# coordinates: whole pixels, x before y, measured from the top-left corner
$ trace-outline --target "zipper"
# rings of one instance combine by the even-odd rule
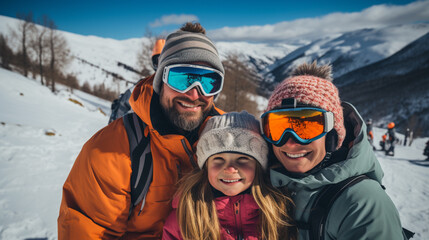
[[[181,140],[182,144],[182,145],[189,158],[192,165],[194,169],[199,167],[195,160],[193,156],[193,152],[187,147],[186,140],[184,139]]]
[[[242,223],[240,217],[240,201],[238,201],[234,203],[234,210],[236,225],[237,240],[241,240],[243,239],[242,234]]]

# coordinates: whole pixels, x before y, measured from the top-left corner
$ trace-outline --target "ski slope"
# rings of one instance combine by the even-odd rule
[[[32,238],[53,240],[57,238],[57,220],[61,197],[62,186],[83,144],[97,131],[107,124],[110,110],[110,102],[102,100],[78,91],[71,92],[65,88],[55,95],[46,88],[34,80],[28,79],[20,75],[0,68],[0,231],[0,239],[11,240]],[[427,185],[429,169],[429,163],[422,154],[425,143],[429,138],[415,139],[411,147],[397,146],[395,157],[387,157],[380,151],[375,152],[385,172],[384,185],[399,210],[403,226],[417,233],[414,239],[429,239],[429,189]],[[379,149],[378,140],[386,130],[375,128],[376,145]]]

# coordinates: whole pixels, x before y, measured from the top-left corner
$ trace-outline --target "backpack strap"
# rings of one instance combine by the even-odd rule
[[[153,163],[150,145],[150,139],[144,135],[144,130],[146,125],[134,112],[124,115],[123,121],[128,137],[130,149],[130,155],[132,171],[130,182],[131,190],[131,204],[129,214],[129,218],[134,208],[142,201],[142,204],[139,213],[140,215],[145,203],[145,198],[152,180],[153,172]]]
[[[300,224],[309,228],[310,240],[324,239],[325,231],[325,226],[328,214],[330,210],[336,199],[340,196],[343,191],[349,187],[354,185],[359,182],[365,179],[370,179],[365,175],[360,175],[351,177],[336,184],[329,185],[325,187],[319,194],[313,204],[310,214],[309,218],[310,222],[307,224]]]
[[[340,182],[339,183],[326,186],[319,194],[316,198],[310,211],[309,223],[305,222],[297,222],[297,227],[300,229],[309,230],[309,240],[323,240],[325,235],[326,230],[325,228],[327,217],[331,208],[335,201],[342,193],[347,188],[352,186],[365,179],[371,179],[365,175],[357,175],[359,176],[354,176]],[[402,229],[407,239],[409,239],[413,237],[415,233],[403,227]],[[382,184],[381,186],[385,191],[385,188]]]

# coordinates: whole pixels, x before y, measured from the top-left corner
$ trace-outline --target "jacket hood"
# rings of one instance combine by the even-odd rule
[[[383,172],[377,159],[367,138],[366,130],[366,126],[362,118],[354,107],[350,103],[342,102],[344,117],[347,132],[345,137],[351,140],[343,142],[342,148],[347,148],[348,152],[346,158],[321,169],[315,173],[307,175],[301,178],[295,178],[284,174],[284,168],[276,169],[270,169],[270,175],[272,184],[276,187],[279,187],[287,185],[290,190],[299,189],[304,187],[310,191],[318,189],[326,185],[340,182],[350,177],[363,174],[381,183]]]
[[[151,76],[140,81],[135,87],[133,91],[129,100],[130,105],[133,110],[142,120],[144,122],[148,125],[152,127],[152,122],[150,116],[150,111],[146,111],[145,109],[150,109],[151,101],[153,97],[154,93],[153,92],[152,83],[155,75],[151,75]]]

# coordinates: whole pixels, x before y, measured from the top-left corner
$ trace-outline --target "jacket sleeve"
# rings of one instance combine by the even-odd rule
[[[406,239],[403,233],[398,211],[392,201],[382,188],[378,182],[371,180],[365,180],[345,190],[335,202],[328,216],[326,233],[330,239],[351,239],[355,240],[360,239]]]
[[[97,133],[85,144],[77,158],[63,186],[63,193],[58,222],[58,239],[114,239],[119,238],[126,230],[130,201],[130,185],[131,165],[129,157],[128,140],[121,120],[117,120],[101,130]]]
[[[165,240],[180,240],[182,239],[180,230],[176,216],[176,209],[173,209],[170,214],[166,220],[163,230],[163,234],[162,239]]]

